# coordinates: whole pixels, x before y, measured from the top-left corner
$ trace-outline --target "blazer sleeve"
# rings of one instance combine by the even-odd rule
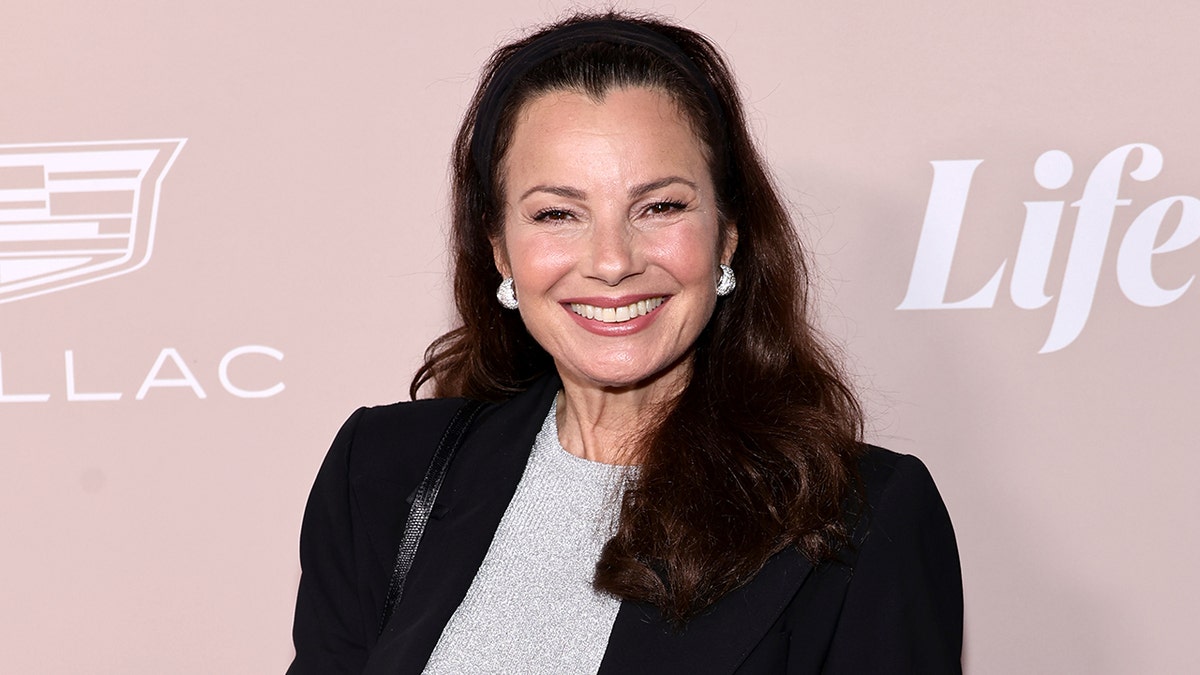
[[[359,409],[345,423],[337,435],[317,475],[306,506],[300,534],[300,559],[302,572],[297,597],[293,633],[296,656],[288,670],[288,675],[361,673],[367,659],[369,642],[374,626],[368,626],[360,599],[355,557],[354,524],[349,476],[349,458],[357,427],[366,409]]]
[[[963,624],[963,600],[960,564],[955,538],[947,510],[926,467],[913,456],[900,456],[879,498],[872,502],[867,534],[861,543],[843,606],[823,670],[828,673],[960,673]]]

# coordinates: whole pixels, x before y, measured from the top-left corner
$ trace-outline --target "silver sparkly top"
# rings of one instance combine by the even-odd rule
[[[591,588],[600,550],[613,533],[627,476],[632,476],[633,468],[589,461],[570,454],[559,444],[556,423],[556,405],[552,405],[532,448],[528,464],[470,589],[443,631],[424,672],[428,674],[511,673],[546,674],[595,673],[599,668],[619,606],[619,600]]]

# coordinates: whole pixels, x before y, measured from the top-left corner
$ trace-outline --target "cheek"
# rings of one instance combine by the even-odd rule
[[[652,249],[654,256],[663,268],[668,270],[678,281],[686,285],[705,282],[716,275],[717,263],[716,238],[705,228],[687,228],[655,242]]]
[[[550,237],[518,237],[508,242],[508,254],[513,276],[519,283],[519,287],[523,287],[530,291],[547,288],[570,269],[575,259],[571,247],[561,240]]]

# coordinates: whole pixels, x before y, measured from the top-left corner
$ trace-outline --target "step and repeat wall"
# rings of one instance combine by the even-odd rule
[[[448,150],[481,64],[495,45],[576,5],[558,1],[310,3],[23,2],[0,8],[0,650],[0,671],[26,673],[269,673],[289,663],[299,524],[308,489],[333,433],[354,407],[403,399],[422,350],[450,324],[446,254]],[[1190,2],[1069,1],[830,3],[678,1],[620,5],[673,17],[711,36],[728,53],[743,87],[756,133],[800,222],[817,270],[821,321],[843,352],[871,415],[869,440],[923,458],[940,486],[958,534],[966,586],[966,670],[973,673],[1180,673],[1200,670],[1194,648],[1200,562],[1197,419],[1200,321],[1200,95],[1195,37],[1200,5]]]

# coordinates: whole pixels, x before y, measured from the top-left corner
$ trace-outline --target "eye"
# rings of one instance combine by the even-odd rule
[[[649,215],[661,215],[683,210],[686,208],[686,204],[676,201],[667,200],[651,204],[645,208],[645,213]]]
[[[540,222],[551,221],[557,221],[566,220],[574,216],[570,211],[559,208],[547,208],[539,211],[533,216],[533,220]]]

